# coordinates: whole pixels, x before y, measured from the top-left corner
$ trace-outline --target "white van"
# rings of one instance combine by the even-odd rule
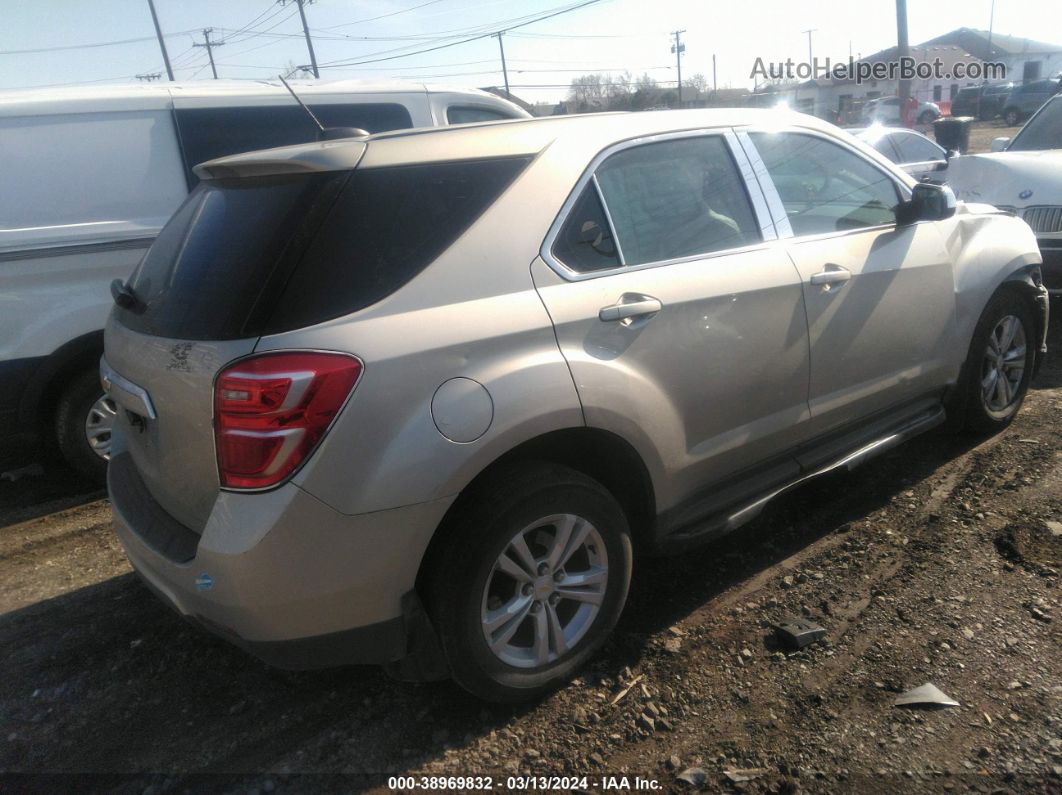
[[[11,462],[32,443],[54,442],[70,464],[88,476],[101,478],[108,458],[114,405],[102,395],[97,373],[102,347],[102,329],[111,304],[110,281],[128,276],[165,222],[198,180],[191,169],[198,163],[225,155],[315,140],[319,129],[279,82],[204,81],[200,82],[1,92],[0,100],[0,465]],[[519,106],[487,92],[403,83],[293,81],[291,86],[326,127],[361,128],[371,133],[407,128],[529,117]]]

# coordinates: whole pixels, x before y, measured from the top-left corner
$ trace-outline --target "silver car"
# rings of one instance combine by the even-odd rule
[[[1005,426],[1016,414],[1044,348],[1048,309],[1034,236],[1022,221],[987,206],[956,204],[947,187],[918,184],[867,145],[814,118],[773,110],[693,111],[577,116],[374,135],[232,156],[198,166],[201,183],[172,218],[128,282],[113,284],[116,305],[106,330],[102,383],[120,409],[109,476],[117,534],[143,580],[179,612],[277,665],[293,668],[378,662],[405,679],[451,677],[480,698],[503,701],[537,696],[570,676],[605,639],[623,610],[635,556],[687,550],[743,525],[779,493],[821,473],[848,468],[946,420],[986,433]]]
[[[867,128],[849,129],[848,132],[870,145],[878,152],[897,165],[916,180],[945,183],[949,159],[955,152],[948,152],[925,136],[915,130],[875,125]]]

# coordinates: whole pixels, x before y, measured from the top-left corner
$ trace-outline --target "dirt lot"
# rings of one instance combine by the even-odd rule
[[[0,767],[5,791],[97,788],[132,792],[356,790],[386,786],[388,775],[493,775],[500,789],[511,774],[589,775],[588,788],[599,792],[604,775],[652,778],[668,789],[692,790],[677,774],[691,767],[704,770],[704,788],[755,791],[1062,791],[1062,662],[1059,578],[1062,506],[1062,357],[1055,356],[1041,373],[1018,420],[1007,432],[979,444],[938,433],[922,438],[852,473],[809,486],[770,507],[764,517],[730,538],[684,558],[644,562],[638,570],[632,600],[615,638],[579,680],[541,703],[519,709],[482,706],[448,683],[405,686],[370,667],[297,674],[275,671],[184,623],[154,599],[131,574],[108,527],[107,503],[57,472],[0,486]],[[791,614],[809,616],[829,630],[825,642],[793,654],[776,649],[768,625]],[[897,692],[933,681],[962,706],[938,712],[894,708]],[[750,770],[751,781],[734,783],[725,771]],[[1051,341],[1062,348],[1062,322],[1055,322]]]
[[[667,790],[693,791],[678,775],[685,771],[705,789],[755,792],[1062,791],[1062,604],[1062,412],[1062,356],[1054,355],[1040,374],[1019,418],[1007,432],[979,443],[935,432],[845,475],[810,485],[771,506],[763,517],[729,538],[682,558],[641,562],[627,613],[613,639],[580,679],[541,703],[519,708],[484,707],[447,683],[406,686],[369,667],[294,674],[273,670],[181,621],[137,582],[110,531],[107,501],[58,471],[0,486],[0,791],[352,791],[387,787],[388,775],[491,776],[499,790],[513,774],[587,776],[586,789],[602,792],[604,776],[651,779]],[[778,650],[769,627],[781,618],[803,615],[825,626],[827,639],[798,653]],[[895,708],[897,693],[932,681],[962,706],[932,712]],[[1056,305],[1051,344],[1062,350],[1062,307]]]

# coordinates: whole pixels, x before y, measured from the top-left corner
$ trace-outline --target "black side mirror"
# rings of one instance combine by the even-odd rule
[[[956,199],[953,191],[947,186],[921,182],[913,186],[911,200],[899,203],[896,208],[896,220],[897,226],[909,225],[919,221],[933,221],[946,219],[954,215],[956,208]]]

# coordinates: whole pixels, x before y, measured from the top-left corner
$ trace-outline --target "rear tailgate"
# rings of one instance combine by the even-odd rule
[[[137,333],[123,327],[112,318],[105,331],[105,357],[101,369],[109,393],[121,408],[117,421],[120,435],[146,487],[163,509],[185,526],[200,533],[207,520],[219,490],[213,434],[213,380],[225,363],[251,353],[258,338],[218,342],[167,339]]]
[[[214,379],[226,364],[251,353],[291,274],[349,175],[349,170],[202,181],[168,223],[129,280],[125,305],[114,308],[105,332],[104,379],[111,382],[107,390],[122,408],[117,429],[148,491],[171,516],[198,533],[204,527],[219,490],[213,422]]]

